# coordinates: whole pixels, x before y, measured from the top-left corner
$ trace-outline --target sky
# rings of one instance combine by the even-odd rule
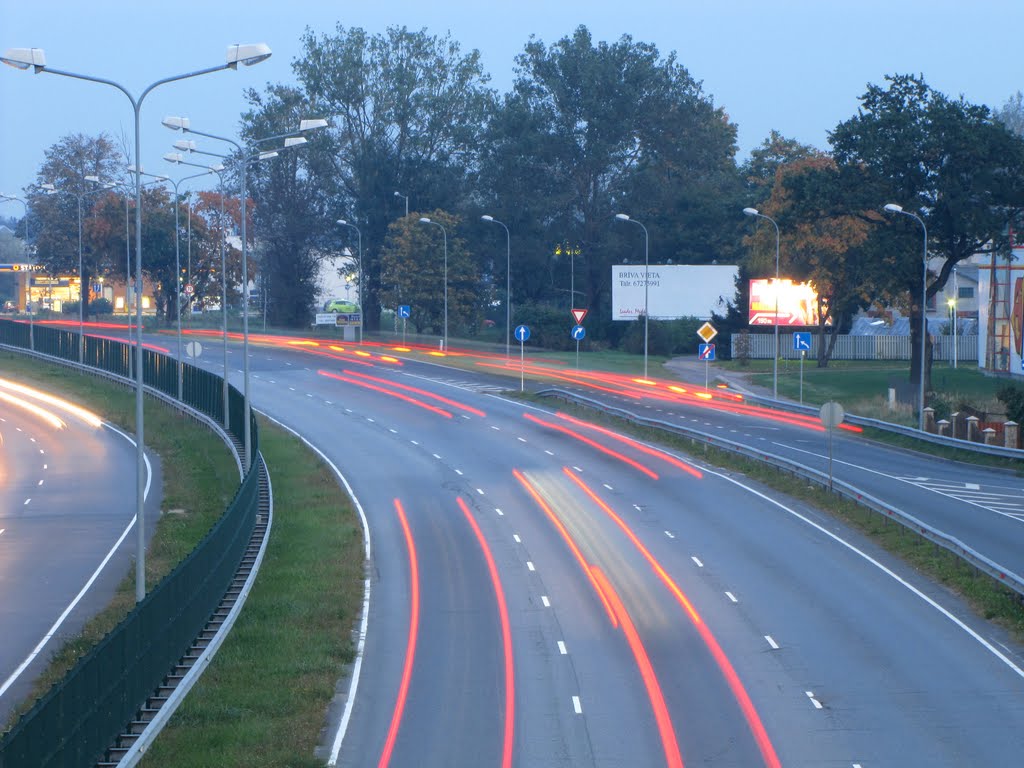
[[[246,89],[293,82],[292,62],[301,55],[301,37],[307,29],[330,35],[339,24],[378,33],[393,25],[453,37],[465,51],[478,49],[492,86],[502,93],[512,88],[515,58],[532,35],[550,45],[585,24],[595,40],[615,41],[625,34],[657,46],[663,56],[671,52],[738,127],[739,159],[743,159],[773,131],[824,149],[828,131],[855,114],[865,87],[895,73],[921,73],[932,88],[997,108],[1024,85],[1021,61],[1024,0],[859,0],[856,4],[834,0],[632,0],[628,4],[595,0],[523,0],[485,3],[478,0],[358,0],[270,2],[266,0],[174,0],[52,0],[48,2],[0,1],[0,48],[43,47],[49,67],[117,81],[137,96],[155,80],[223,63],[228,44],[265,42],[274,52],[265,63],[168,84],[151,92],[142,107],[142,169],[179,178],[188,173],[161,160],[179,135],[160,125],[166,115],[189,116],[193,129],[237,138]],[[0,66],[0,193],[17,194],[34,182],[46,149],[68,134],[111,135],[118,143],[133,136],[133,114],[128,98],[110,86]],[[0,216],[21,216],[18,203],[0,203]],[[215,142],[201,146],[217,152]]]

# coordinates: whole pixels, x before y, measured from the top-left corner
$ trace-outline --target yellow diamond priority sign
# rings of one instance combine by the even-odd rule
[[[697,331],[697,335],[706,343],[710,343],[713,338],[718,334],[717,330],[712,326],[710,322],[705,322]]]

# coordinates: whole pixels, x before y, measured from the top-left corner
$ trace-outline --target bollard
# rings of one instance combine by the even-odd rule
[[[924,428],[925,432],[932,433],[936,432],[935,423],[935,412],[933,408],[929,407],[925,407],[923,410],[924,422]]]
[[[961,439],[965,438],[964,419],[963,414],[959,412],[955,412],[951,414],[951,437]]]
[[[897,405],[896,394],[896,389],[892,387],[888,388],[888,409],[892,411],[896,410]]]
[[[950,434],[951,423],[948,420],[942,419],[937,422],[938,434],[941,436],[949,436]]]
[[[988,427],[982,431],[984,445],[994,445],[996,441],[996,436],[997,434],[995,429]]]

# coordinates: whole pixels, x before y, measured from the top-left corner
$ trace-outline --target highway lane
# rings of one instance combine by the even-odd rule
[[[320,376],[295,352],[256,350],[253,358],[254,398],[316,441],[346,471],[371,519],[377,575],[364,672],[341,764],[376,762],[386,741],[407,657],[411,565],[393,500],[403,499],[423,573],[432,574],[421,591],[420,640],[391,764],[446,764],[495,762],[501,753],[501,624],[480,548],[460,520],[457,498],[466,500],[490,546],[507,598],[515,663],[515,765],[664,764],[664,739],[635,654],[552,522],[511,472],[518,467],[574,533],[586,561],[606,575],[632,621],[658,679],[683,759],[721,765],[755,765],[765,757],[716,657],[670,591],[566,472],[580,476],[637,531],[638,538],[690,599],[746,688],[784,765],[1003,764],[1021,749],[1020,675],[982,643],[999,639],[983,624],[974,637],[953,620],[967,612],[927,584],[904,584],[864,557],[886,558],[855,539],[864,556],[835,540],[806,521],[709,473],[698,483],[685,473],[653,482],[634,467],[523,417],[524,406],[438,385],[380,365],[361,372],[426,389],[484,410],[486,418],[462,413],[450,420],[361,385]],[[954,608],[952,619],[924,600],[929,594]],[[360,368],[348,362],[335,365],[336,372]]]
[[[0,626],[4,626],[4,640],[0,647],[0,717],[4,717],[29,693],[33,681],[62,642],[78,633],[88,619],[107,604],[132,561],[135,541],[127,536],[134,513],[134,445],[126,436],[97,421],[91,423],[63,409],[0,386],[1,393],[43,410],[34,412],[0,398],[0,535]],[[149,513],[156,517],[159,493],[150,495]],[[59,417],[62,427],[50,420]]]

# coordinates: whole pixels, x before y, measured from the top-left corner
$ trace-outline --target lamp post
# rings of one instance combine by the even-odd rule
[[[890,203],[883,206],[886,212],[899,214],[910,217],[919,223],[923,232],[922,286],[921,304],[920,308],[921,314],[920,375],[919,390],[919,429],[925,431],[925,419],[924,415],[925,401],[925,369],[927,334],[926,304],[927,300],[927,246],[928,238],[926,224],[919,216],[911,212],[906,211],[898,204]]]
[[[761,213],[756,209],[748,207],[742,210],[745,215],[751,216],[768,220],[774,226],[776,235],[775,274],[775,306],[773,319],[774,333],[773,376],[773,399],[778,400],[778,368],[779,346],[779,284],[780,274],[779,270],[780,236],[779,227],[774,219]]]
[[[649,274],[649,241],[648,232],[645,226],[640,222],[630,218],[627,214],[621,213],[615,214],[615,219],[636,224],[643,230],[645,239],[645,265],[644,288],[644,378],[646,379],[648,375],[648,296]]]
[[[183,117],[166,117],[161,121],[165,127],[231,144],[239,154],[238,164],[241,178],[240,232],[242,243],[243,340],[244,444],[245,459],[244,466],[247,473],[251,467],[251,404],[248,319],[249,319],[248,250],[246,229],[247,219],[247,170],[250,162],[276,157],[278,153],[273,151],[249,153],[250,151],[239,142],[231,138],[208,133],[191,128],[190,119]],[[293,132],[256,140],[256,143],[284,138],[284,149],[306,144],[307,138],[295,137]],[[191,152],[223,158],[223,155],[197,150],[193,141],[175,141],[175,148]],[[300,131],[323,127],[328,124],[323,120],[303,120]],[[172,159],[166,154],[165,159]],[[226,321],[226,304],[224,308]]]
[[[137,98],[122,85],[112,80],[47,68],[44,50],[37,48],[8,49],[0,58],[2,62],[23,70],[31,67],[36,74],[47,73],[109,85],[119,90],[129,99],[134,111],[134,150],[136,167],[141,163],[141,108],[146,97],[156,88],[165,84],[227,69],[236,69],[239,63],[250,66],[271,57],[271,50],[266,44],[229,45],[225,64],[160,79],[147,86]],[[135,408],[136,432],[136,517],[137,539],[136,568],[136,600],[141,601],[145,596],[145,560],[144,505],[145,479],[143,349],[141,341],[142,313],[141,301],[137,301],[137,315],[138,331],[136,349],[136,387]],[[141,174],[135,173],[136,222],[136,276],[142,287]]]
[[[404,199],[405,205],[405,216],[408,217],[409,213],[409,196],[403,194],[395,190],[394,196]]]
[[[445,227],[438,222],[434,222],[428,217],[421,217],[418,223],[431,224],[437,226],[442,230],[444,247],[444,312],[443,335],[443,350],[446,354],[448,350],[448,270],[447,247],[447,235]]]
[[[510,357],[511,323],[511,285],[510,262],[510,235],[508,226],[489,215],[484,215],[480,217],[484,221],[495,223],[503,227],[506,231],[507,249],[507,277],[506,304],[506,357]]]
[[[343,219],[337,219],[336,224],[347,227],[355,230],[357,234],[358,250],[358,274],[359,296],[361,317],[360,328],[360,338],[359,343],[361,344],[363,340],[363,329],[362,322],[366,319],[361,316],[365,312],[365,308],[362,303],[363,273],[361,251],[361,232],[359,228]]]
[[[15,201],[21,203],[24,209],[25,213],[24,219],[25,223],[25,251],[31,267],[32,263],[29,241],[29,209],[28,202],[24,199],[15,195],[4,194],[0,194],[0,200]],[[33,272],[31,269],[26,279],[26,306],[29,317],[30,333],[29,332],[30,350],[34,351],[34,326],[31,302],[31,288],[33,276]]]

